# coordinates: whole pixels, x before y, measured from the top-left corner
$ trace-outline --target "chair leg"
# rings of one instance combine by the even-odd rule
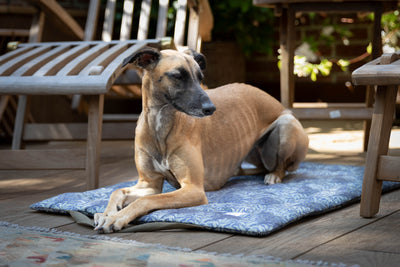
[[[12,150],[16,150],[21,149],[22,143],[22,138],[25,121],[27,112],[28,96],[24,95],[20,95],[18,99],[18,104],[15,121],[14,128],[12,143]]]
[[[366,152],[368,149],[369,138],[371,129],[371,120],[365,120],[363,124],[364,135],[363,150],[364,151]],[[375,95],[375,91],[374,86],[369,85],[366,89],[366,97],[365,101],[366,107],[370,108],[373,107],[374,99]]]
[[[90,95],[92,96],[87,96],[89,109],[88,114],[88,124],[87,147],[87,156],[86,168],[87,176],[87,189],[89,190],[94,189],[99,187],[99,177],[100,157],[100,153],[102,130],[102,122],[104,102],[104,95]]]
[[[381,30],[382,32],[381,26],[381,22],[383,7],[381,3],[377,3],[375,8],[374,15],[373,35],[372,46],[372,57],[373,59],[377,58],[382,55],[382,47]],[[371,120],[364,120],[364,136],[363,151],[368,151],[368,146],[371,128]],[[374,86],[369,85],[366,89],[366,98],[365,102],[367,107],[373,107],[375,93]]]
[[[376,95],[375,105],[372,120],[371,131],[367,154],[361,199],[360,210],[360,215],[367,218],[372,217],[379,211],[379,207],[382,185],[382,181],[378,179],[377,174],[380,155],[387,155],[394,111],[397,92],[397,86],[389,86],[387,87],[378,87]]]

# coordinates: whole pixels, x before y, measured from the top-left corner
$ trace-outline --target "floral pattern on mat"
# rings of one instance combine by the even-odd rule
[[[238,267],[253,266],[310,266],[310,262],[305,261],[301,262],[285,261],[271,257],[213,255],[209,253],[194,252],[187,249],[171,248],[156,245],[140,243],[135,241],[118,239],[108,239],[103,236],[81,236],[77,234],[59,232],[43,228],[27,228],[0,222],[0,266],[16,267],[25,266],[91,266],[95,267],[118,266],[179,267],[189,266],[193,267],[210,266],[234,266]],[[345,266],[341,264],[336,266]]]
[[[221,190],[206,193],[209,201],[207,205],[185,208],[156,211],[140,218],[139,222],[176,222],[196,225],[201,228],[221,232],[236,233],[255,236],[265,236],[291,223],[307,216],[320,214],[360,200],[364,167],[343,165],[331,165],[318,163],[306,162],[301,164],[298,170],[288,175],[281,184],[265,186],[262,176],[240,176],[231,178]],[[31,208],[36,210],[59,213],[66,213],[71,210],[78,211],[90,216],[105,209],[110,195],[115,189],[130,186],[137,182],[125,182],[111,186],[81,193],[65,193],[32,205]],[[400,183],[390,182],[384,182],[383,191],[387,191],[400,187]],[[165,182],[163,192],[175,190],[169,184]]]

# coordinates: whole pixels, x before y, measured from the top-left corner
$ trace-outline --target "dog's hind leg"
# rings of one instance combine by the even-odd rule
[[[271,126],[267,133],[261,138],[257,145],[257,148],[263,164],[269,173],[265,175],[264,182],[266,184],[273,184],[282,182],[287,170],[292,171],[296,170],[301,161],[305,158],[308,146],[308,138],[303,129],[299,121],[290,113],[283,113]]]
[[[261,160],[264,166],[269,173],[266,174],[264,178],[264,184],[271,184],[280,183],[285,174],[285,166],[284,166],[281,154],[282,154],[282,145],[280,135],[280,129],[279,124],[275,124],[271,130],[265,135],[263,137],[257,145],[257,149]]]

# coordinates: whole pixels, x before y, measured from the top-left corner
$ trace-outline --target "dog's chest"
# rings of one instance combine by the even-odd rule
[[[176,178],[170,169],[168,160],[167,159],[163,159],[159,161],[157,159],[153,158],[152,161],[153,167],[156,172],[161,173],[170,184],[176,188],[180,188],[180,185]]]
[[[163,159],[160,161],[159,161],[155,158],[153,158],[152,161],[153,167],[156,172],[162,173],[164,174],[169,172],[170,171],[169,166],[169,162],[167,161],[169,160]]]

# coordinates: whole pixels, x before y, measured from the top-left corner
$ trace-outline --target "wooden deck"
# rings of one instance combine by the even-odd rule
[[[359,218],[359,203],[321,216],[312,217],[293,224],[276,233],[263,238],[248,237],[239,235],[188,230],[175,230],[146,233],[117,233],[113,236],[149,243],[157,243],[168,246],[181,247],[212,252],[252,255],[268,255],[285,259],[304,259],[317,261],[338,262],[363,266],[400,266],[400,205],[400,190],[383,195],[378,216],[372,219]],[[0,171],[0,220],[27,226],[38,226],[79,233],[95,235],[94,231],[74,223],[70,217],[46,214],[32,211],[27,207],[33,203],[64,192],[85,190],[85,175],[84,171],[65,171],[42,170],[38,171]],[[303,122],[310,136],[311,146],[307,160],[317,162],[363,165],[365,154],[361,152],[362,142],[361,122]],[[100,187],[135,178],[137,174],[134,166],[132,141],[109,141],[102,144]],[[400,155],[400,129],[396,129],[392,138],[392,154]],[[53,147],[68,146],[83,146],[84,143],[74,142],[68,143],[32,144],[27,147],[33,149],[39,146]]]

